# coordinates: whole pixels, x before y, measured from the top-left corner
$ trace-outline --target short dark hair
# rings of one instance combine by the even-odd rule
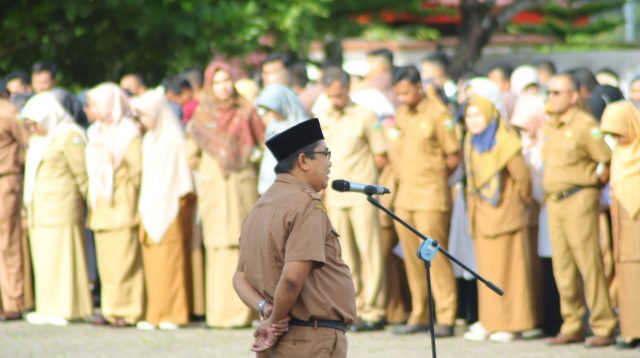
[[[348,73],[339,67],[330,67],[324,71],[321,80],[322,85],[325,87],[332,85],[335,81],[339,81],[341,85],[345,86],[349,86],[350,82],[350,77]]]
[[[201,87],[203,84],[203,72],[200,70],[196,68],[192,68],[185,70],[180,76],[188,80],[192,87],[193,88],[194,86]]]
[[[292,60],[290,55],[284,52],[274,52],[270,54],[262,61],[261,65],[268,63],[277,61],[281,61],[284,65],[285,67],[289,67],[291,63]]]
[[[189,81],[181,76],[177,75],[176,76],[172,76],[164,80],[162,84],[165,88],[167,92],[171,92],[178,95],[182,93],[183,90],[192,90],[192,87]]]
[[[5,81],[7,82],[11,81],[15,79],[20,79],[23,84],[29,84],[29,78],[27,73],[21,70],[17,70],[9,73],[5,76]]]
[[[569,71],[577,82],[578,84],[577,90],[584,86],[591,92],[598,86],[598,82],[595,76],[592,71],[587,68],[583,67],[578,67],[580,68],[575,68]]]
[[[375,49],[367,53],[367,57],[382,57],[386,59],[391,66],[393,65],[394,61],[394,56],[392,51],[387,48],[381,48]]]
[[[290,155],[286,158],[278,162],[274,168],[275,174],[287,173],[294,169],[295,165],[300,154],[304,154],[310,158],[315,159],[314,149],[319,145],[320,141],[316,141],[302,148]]]
[[[422,63],[426,62],[438,65],[439,66],[446,71],[448,68],[450,64],[450,60],[448,55],[443,51],[436,51],[434,52],[429,54],[423,58]]]
[[[509,80],[513,72],[513,67],[507,64],[502,63],[504,64],[498,64],[491,67],[488,72],[490,72],[496,70],[500,71],[503,76],[504,80]]]
[[[412,84],[416,85],[421,84],[421,76],[419,70],[413,65],[398,67],[394,72],[392,81],[393,85],[395,85],[404,80],[408,80]]]
[[[537,68],[540,69],[546,70],[553,74],[556,74],[556,67],[554,63],[552,61],[548,60],[542,60],[544,61],[540,61],[537,65]]]
[[[580,87],[580,83],[573,72],[569,71],[570,72],[564,72],[559,74],[553,75],[556,77],[563,77],[568,78],[572,87],[571,90],[579,91]]]
[[[289,71],[290,82],[292,86],[295,85],[303,88],[307,86],[309,80],[307,72],[306,63],[302,62],[297,62],[292,64]]]
[[[32,67],[32,73],[38,73],[48,71],[51,75],[54,78],[57,72],[57,68],[55,64],[49,62],[41,61],[37,61]]]

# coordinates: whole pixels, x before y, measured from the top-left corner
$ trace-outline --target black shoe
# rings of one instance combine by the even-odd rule
[[[354,332],[358,332],[373,331],[383,330],[385,326],[385,322],[382,320],[372,322],[370,321],[362,320],[357,323],[353,325],[350,327],[350,331]]]
[[[615,343],[615,347],[618,349],[627,349],[640,348],[640,339],[624,339],[620,340]]]
[[[409,324],[402,326],[392,330],[392,334],[397,335],[402,335],[413,334],[421,332],[428,332],[429,328],[429,326],[425,324]]]

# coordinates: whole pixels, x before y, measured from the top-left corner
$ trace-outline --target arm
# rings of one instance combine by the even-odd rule
[[[85,161],[85,150],[86,146],[83,138],[78,133],[73,133],[69,135],[64,146],[63,152],[68,166],[76,183],[78,189],[85,201],[87,197],[88,183],[88,178]]]
[[[510,176],[514,179],[516,192],[517,192],[525,205],[530,205],[533,201],[532,196],[532,184],[530,171],[522,155],[519,153],[512,157],[507,164],[507,170]]]
[[[279,334],[277,333],[275,324],[281,324],[285,321],[288,321],[288,316],[301,291],[305,281],[309,274],[313,265],[313,261],[293,261],[285,263],[279,282],[276,287],[272,311],[269,317],[264,319],[254,333],[255,340],[252,346],[252,351],[257,352],[265,351],[271,347],[277,342]],[[251,303],[254,298],[249,292],[246,297]],[[236,280],[234,275],[234,288]]]
[[[233,286],[236,292],[242,301],[249,307],[256,308],[260,302],[263,298],[256,289],[252,286],[247,277],[245,273],[240,271],[236,271],[233,277]]]

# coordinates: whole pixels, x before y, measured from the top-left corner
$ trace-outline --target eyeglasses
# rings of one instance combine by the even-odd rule
[[[329,150],[325,150],[327,151],[317,151],[306,153],[309,154],[321,154],[325,155],[327,159],[330,159],[331,155],[331,151]]]
[[[547,93],[548,96],[557,96],[561,94],[562,93],[568,93],[574,91],[572,90],[548,90]]]

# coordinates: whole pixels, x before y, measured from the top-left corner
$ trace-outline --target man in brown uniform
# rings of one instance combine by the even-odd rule
[[[22,164],[20,156],[20,146],[26,144],[27,140],[26,130],[16,120],[18,114],[17,110],[11,103],[4,99],[0,99],[0,204],[0,255],[0,291],[1,295],[0,320],[20,319],[23,306],[23,276],[21,218],[20,214],[22,199]]]
[[[550,117],[543,127],[543,159],[544,163],[543,186],[545,192],[553,257],[553,270],[560,297],[561,312],[563,319],[560,333],[548,341],[552,344],[563,344],[581,342],[584,338],[583,316],[585,312],[579,292],[579,277],[582,277],[586,301],[590,311],[590,324],[594,335],[584,343],[588,346],[605,346],[614,343],[612,337],[616,322],[610,303],[598,240],[599,185],[607,181],[607,174],[597,176],[596,169],[598,163],[608,163],[612,155],[593,117],[577,108],[579,98],[578,87],[571,75],[563,74],[555,76],[549,81],[547,107]]]
[[[279,162],[275,169],[277,176],[276,181],[258,201],[244,222],[240,240],[240,257],[233,281],[235,290],[248,307],[256,308],[264,318],[254,335],[256,339],[252,348],[260,357],[315,357],[319,356],[346,357],[347,347],[345,332],[347,325],[353,323],[356,317],[355,292],[351,275],[348,268],[341,258],[341,249],[337,234],[333,228],[322,204],[319,192],[327,187],[331,152],[327,149],[318,119],[312,119],[301,123],[269,139],[266,144]],[[287,317],[291,318],[288,331],[279,338],[284,329],[278,329],[278,324],[286,323]]]
[[[327,144],[332,147],[334,162],[331,179],[342,179],[363,183],[377,183],[379,170],[386,164],[386,149],[382,129],[374,112],[370,111],[351,101],[349,95],[350,76],[340,68],[335,67],[325,70],[322,79],[322,84],[331,106],[318,115]],[[351,328],[356,331],[380,330],[384,328],[385,311],[382,288],[384,269],[378,212],[376,208],[366,201],[365,197],[357,193],[344,193],[331,190],[325,192],[325,201],[330,219],[341,233],[344,253],[343,258],[352,271],[355,281],[359,322]]]
[[[427,97],[423,91],[419,71],[413,66],[399,68],[394,75],[394,88],[402,107],[397,111],[396,120],[400,135],[398,139],[399,154],[397,195],[395,205],[397,214],[420,231],[438,241],[442,248],[447,248],[451,203],[450,190],[447,182],[449,174],[460,162],[459,145],[450,114],[439,99]],[[428,317],[427,304],[427,280],[424,264],[415,254],[422,240],[401,225],[396,225],[403,252],[411,296],[412,310],[407,325],[396,330],[396,334],[408,334],[427,330]],[[442,255],[437,255],[432,262],[433,295],[435,300],[437,325],[434,332],[438,336],[452,336],[457,306],[457,293],[455,280],[450,262]]]

